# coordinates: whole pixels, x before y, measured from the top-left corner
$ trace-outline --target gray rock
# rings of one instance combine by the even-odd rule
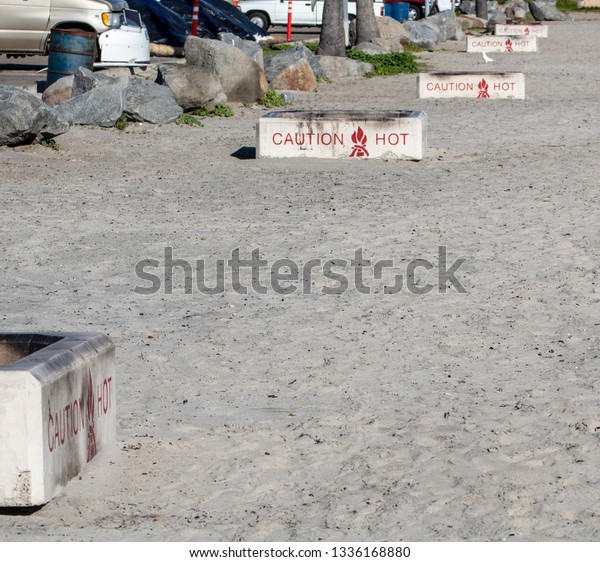
[[[128,76],[110,76],[110,75],[98,72],[94,72],[84,67],[79,67],[73,75],[73,83],[72,98],[86,93],[100,86],[107,86],[124,87],[128,80]]]
[[[514,16],[518,10],[522,10],[526,13],[530,11],[527,3],[523,0],[508,0],[503,4],[499,4],[497,9],[507,14],[511,12]]]
[[[461,0],[461,1],[458,7],[461,12],[462,13],[468,15],[475,15],[476,11],[476,5],[475,1],[471,0]]]
[[[69,125],[67,121],[59,117],[55,111],[34,95],[23,91],[11,86],[0,86],[0,146],[16,146],[22,144],[28,144],[36,141],[47,140],[69,131]]]
[[[569,19],[567,15],[556,7],[556,2],[554,1],[532,0],[529,4],[530,11],[535,20],[540,21],[564,21]]]
[[[408,37],[408,34],[404,27],[402,23],[390,17],[386,16],[376,18],[376,21],[379,32],[381,38],[390,39],[401,37]]]
[[[403,24],[409,35],[409,42],[413,45],[424,48],[430,51],[434,50],[439,40],[439,32],[435,30],[434,25],[427,25],[422,20],[418,21],[407,21]]]
[[[432,28],[436,31],[439,28],[439,41],[445,41],[449,40],[458,41],[464,41],[465,37],[462,31],[462,26],[454,11],[449,10],[445,10],[427,18],[423,22],[431,28],[434,23],[438,28]]]
[[[497,24],[504,24],[507,22],[507,18],[504,13],[497,11],[493,11],[495,12],[490,12],[486,26],[486,29],[488,32],[493,34],[495,32],[495,28]]]
[[[399,36],[395,38],[382,38],[380,37],[371,39],[373,43],[391,52],[404,52],[404,47],[402,43],[403,39],[407,40],[407,36]]]
[[[529,12],[529,8],[527,5],[527,9],[515,8],[514,11],[514,18],[516,19],[525,20]]]
[[[367,73],[373,71],[374,68],[372,64],[342,57],[324,56],[317,56],[319,62],[326,76],[331,79],[335,79],[358,76],[363,76]]]
[[[279,74],[275,75],[270,83],[273,88],[279,90],[307,91],[311,92],[317,90],[317,81],[311,66],[307,59],[301,59],[289,65],[285,66]]]
[[[124,92],[127,86],[127,80],[120,80],[118,84],[114,84],[98,86],[87,92],[72,98],[56,106],[56,110],[61,119],[83,125],[91,125],[105,127],[112,127],[123,112],[123,102]]]
[[[279,94],[284,103],[289,104],[297,100],[297,96],[294,92],[290,91],[278,91]]]
[[[72,95],[74,77],[72,74],[63,77],[58,80],[45,89],[42,95],[42,101],[48,105],[53,107],[64,101],[70,99]]]
[[[265,94],[268,89],[268,84],[263,71],[258,64],[239,49],[233,46],[217,40],[188,36],[185,44],[186,60],[189,65],[200,67],[205,73],[215,75],[220,82],[223,91],[230,102],[254,102]]]
[[[371,55],[385,54],[389,54],[390,52],[389,50],[377,44],[369,42],[364,42],[352,47],[352,51],[359,51]],[[325,70],[323,69],[326,75],[330,77]]]
[[[123,112],[130,121],[153,123],[154,124],[166,124],[174,122],[182,112],[182,108],[177,102],[172,92],[168,87],[161,85],[139,78],[131,78],[124,92],[123,101]]]
[[[233,33],[221,32],[218,35],[218,39],[241,50],[245,54],[257,63],[260,67],[264,69],[264,57],[262,47],[255,41],[242,39]]]
[[[265,73],[268,81],[270,82],[288,66],[290,66],[301,60],[306,60],[311,67],[316,78],[324,75],[323,71],[316,57],[308,48],[303,45],[298,45],[293,48],[284,51],[275,55],[270,56],[265,59]]]
[[[215,75],[207,73],[197,66],[164,63],[159,66],[158,83],[167,86],[172,92],[178,104],[185,110],[195,109],[211,104],[227,103],[227,97],[224,93],[219,80]]]

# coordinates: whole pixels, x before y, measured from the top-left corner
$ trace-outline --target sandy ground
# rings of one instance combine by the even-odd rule
[[[423,162],[260,160],[251,158],[259,107],[237,107],[235,118],[205,120],[201,129],[172,126],[131,126],[124,132],[76,127],[58,139],[60,152],[38,146],[0,150],[2,245],[2,328],[8,330],[102,331],[112,337],[117,347],[118,439],[53,501],[30,515],[0,514],[0,540],[562,540],[600,540],[600,456],[598,266],[600,255],[599,211],[600,19],[593,19],[553,24],[539,54],[497,54],[487,68],[479,55],[448,51],[423,55],[435,70],[502,70],[526,72],[526,101],[417,100],[415,75],[322,84],[317,94],[301,96],[294,108],[424,109],[429,117],[429,149]],[[135,263],[145,258],[162,260],[166,245],[187,261],[227,259],[236,247],[247,258],[255,247],[266,260],[352,259],[357,247],[370,259],[394,259],[400,273],[413,257],[437,262],[439,245],[447,246],[449,259],[468,258],[457,275],[469,293],[428,294],[364,295],[352,289],[340,296],[322,295],[323,278],[315,278],[312,294],[236,294],[229,286],[223,295],[183,294],[181,277],[176,277],[174,295],[136,295]]]

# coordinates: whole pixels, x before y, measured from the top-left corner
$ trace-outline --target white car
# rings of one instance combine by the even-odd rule
[[[288,11],[288,0],[241,0],[237,7],[255,24],[266,31],[271,25],[287,25]],[[311,0],[292,0],[292,26],[321,26],[322,23],[324,0],[317,0],[315,9],[311,10]],[[382,0],[374,0],[374,11],[376,16],[384,16],[384,4]],[[348,11],[350,18],[356,17],[356,1],[348,0]]]

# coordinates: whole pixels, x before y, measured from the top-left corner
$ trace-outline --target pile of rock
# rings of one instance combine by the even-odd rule
[[[57,115],[65,121],[76,124],[112,127],[123,114],[130,121],[164,124],[174,122],[183,110],[177,103],[170,89],[139,77],[129,76],[114,77],[103,73],[96,73],[84,68],[80,68],[71,76],[62,78],[46,89],[42,97],[44,102],[55,109]]]
[[[556,7],[556,0],[532,0],[528,2],[524,0],[508,0],[502,4],[496,1],[487,1],[488,20],[481,20],[471,25],[472,21],[469,16],[475,16],[476,12],[476,4],[474,0],[462,0],[459,5],[459,9],[462,14],[468,17],[459,16],[464,29],[468,29],[472,27],[482,27],[492,31],[495,24],[505,24],[507,19],[514,20],[526,20],[528,13],[537,21],[558,21],[567,20],[568,16]]]
[[[465,36],[460,22],[453,11],[448,10],[417,21],[406,21],[402,23],[390,17],[378,17],[377,21],[380,37],[375,39],[370,43],[357,45],[352,48],[371,54],[376,54],[390,52],[402,52],[405,45],[412,45],[432,51],[443,41],[463,41]]]

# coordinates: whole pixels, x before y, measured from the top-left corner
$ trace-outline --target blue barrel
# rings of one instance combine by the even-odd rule
[[[96,33],[73,29],[53,29],[51,32],[48,63],[47,78],[47,86],[53,83],[65,76],[71,75],[81,66],[93,70],[93,65],[96,54]]]
[[[384,12],[386,16],[391,17],[399,21],[404,21],[408,20],[409,3],[400,1],[391,1],[387,0],[384,5]]]

